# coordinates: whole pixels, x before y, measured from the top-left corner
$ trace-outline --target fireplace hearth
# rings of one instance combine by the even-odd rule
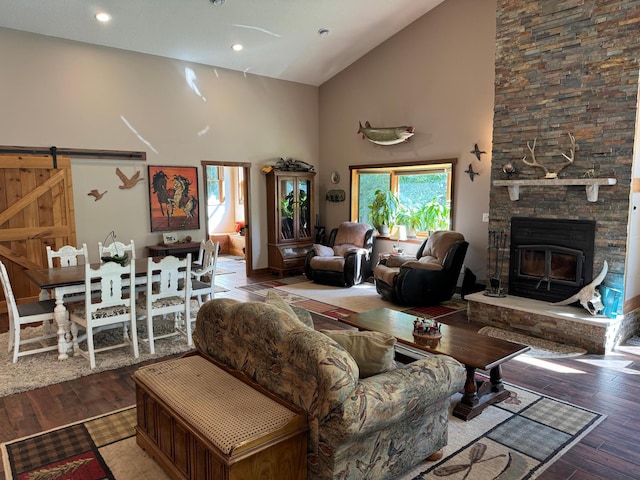
[[[532,299],[554,302],[565,300],[577,292],[592,280],[596,221],[540,218],[514,217],[511,220],[511,229],[509,271],[509,294]]]

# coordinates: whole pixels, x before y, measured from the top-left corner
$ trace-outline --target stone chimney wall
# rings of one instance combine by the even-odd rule
[[[611,177],[617,179],[617,185],[600,187],[598,202],[588,202],[584,186],[554,186],[552,178],[548,186],[521,186],[519,201],[511,201],[506,187],[491,186],[489,231],[509,231],[511,216],[596,220],[594,275],[599,272],[605,259],[609,265],[608,283],[623,284],[638,87],[640,47],[640,1],[568,0],[531,0],[525,1],[497,0],[496,77],[491,178],[496,181],[510,178],[501,170],[504,164],[511,161],[518,171],[510,179],[538,179],[544,176],[543,170],[525,165],[521,158],[532,159],[526,144],[536,139],[536,160],[554,172],[565,160],[561,153],[569,154],[570,142],[568,132],[575,136],[575,163],[562,170],[558,177],[569,179],[582,178],[592,173],[599,178]],[[502,267],[503,284],[508,285],[509,239]],[[495,267],[488,257],[488,273]]]

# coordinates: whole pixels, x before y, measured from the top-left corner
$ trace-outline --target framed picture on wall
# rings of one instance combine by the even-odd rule
[[[177,236],[176,232],[166,232],[168,233],[163,233],[163,243],[166,244],[170,244],[177,243]]]
[[[149,165],[148,169],[150,216],[151,232],[171,232],[187,230],[195,230],[200,228],[199,215],[199,198],[197,172],[197,167],[157,166]]]

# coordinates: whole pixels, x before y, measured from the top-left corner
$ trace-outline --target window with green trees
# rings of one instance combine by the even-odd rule
[[[352,199],[351,200],[351,220],[370,224],[370,207],[377,191],[390,191],[398,198],[399,207],[395,210],[391,226],[398,224],[417,230],[418,234],[425,234],[431,230],[446,230],[452,228],[452,196],[454,181],[455,159],[451,159],[407,164],[363,165],[350,166]]]

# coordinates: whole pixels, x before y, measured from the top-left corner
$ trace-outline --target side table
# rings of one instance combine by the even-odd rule
[[[177,242],[173,244],[162,244],[146,246],[149,257],[163,257],[168,255],[172,255],[183,259],[188,253],[192,253],[192,260],[196,260],[200,247],[200,242]]]

